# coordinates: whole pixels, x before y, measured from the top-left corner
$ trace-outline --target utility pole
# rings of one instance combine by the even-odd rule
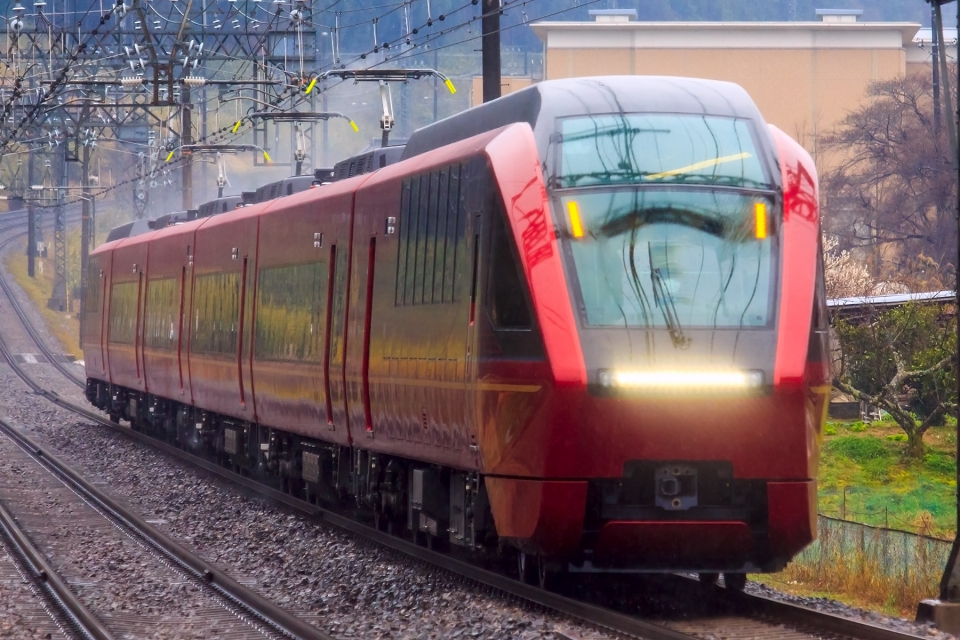
[[[66,230],[65,211],[63,203],[67,179],[66,166],[66,141],[57,147],[54,157],[52,174],[54,201],[54,278],[52,294],[48,302],[48,308],[62,312],[67,310],[66,263]]]
[[[935,6],[931,5],[931,27],[932,49],[932,72],[933,108],[934,128],[935,138],[939,140],[941,121],[940,96],[939,61],[939,48],[938,44],[940,39],[935,30],[936,26]]]
[[[85,296],[88,278],[88,262],[91,240],[90,235],[91,221],[92,195],[89,191],[89,175],[90,147],[86,145],[82,149],[81,164],[81,186],[82,190],[81,203],[81,236],[80,259],[80,332],[83,336],[83,323],[85,308]]]
[[[33,203],[33,198],[28,196],[32,196],[32,188],[35,183],[34,164],[34,153],[31,149],[28,153],[28,179],[24,194],[25,205],[27,209],[28,217],[28,234],[27,247],[28,269],[28,276],[32,278],[35,277],[35,266],[37,254],[37,243],[39,239],[37,232],[37,214],[36,209]]]
[[[499,98],[501,94],[500,23],[500,0],[483,0],[481,28],[482,32],[482,53],[483,103]]]
[[[952,547],[940,584],[939,600],[925,600],[919,603],[916,619],[920,621],[932,621],[941,630],[955,634],[960,633],[960,466],[957,470],[957,509],[956,532]],[[932,9],[932,34],[936,53],[932,62],[935,68],[939,64],[940,68],[939,79],[944,100],[949,141],[949,153],[952,167],[960,189],[960,159],[957,146],[957,123],[960,110],[954,112],[953,90],[951,86],[946,59],[945,44],[942,37],[943,27],[941,4],[946,4],[954,0],[928,0]],[[960,280],[955,284],[956,306],[960,310]],[[960,226],[960,210],[956,209],[951,213],[953,218]],[[956,65],[957,72],[954,87],[960,86],[960,65]],[[957,242],[957,264],[960,264],[960,233]],[[958,348],[956,364],[960,372],[960,350]],[[960,460],[960,437],[957,441],[957,459]],[[960,28],[960,10],[958,10],[958,28]],[[960,337],[960,325],[958,325],[958,337]]]
[[[192,133],[191,100],[189,85],[185,85],[181,88],[182,128],[180,142],[181,146],[193,145]],[[192,209],[193,193],[192,168],[192,157],[190,153],[185,151],[183,155],[183,160],[181,172],[182,206],[184,211]]]

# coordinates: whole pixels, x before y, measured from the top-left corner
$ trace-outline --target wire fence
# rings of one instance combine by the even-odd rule
[[[820,515],[818,519],[818,539],[800,554],[783,572],[782,578],[790,582],[801,583],[825,590],[852,593],[880,604],[906,610],[914,608],[921,599],[935,597],[939,590],[939,581],[951,550],[951,541],[939,538]]]

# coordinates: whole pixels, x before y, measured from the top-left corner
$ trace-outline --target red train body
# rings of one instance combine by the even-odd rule
[[[90,401],[117,417],[318,500],[353,500],[381,523],[480,550],[517,549],[524,561],[537,557],[542,572],[628,570],[766,571],[778,569],[815,537],[817,459],[828,384],[816,176],[810,156],[781,132],[766,125],[746,94],[733,84],[688,79],[628,77],[547,82],[423,129],[413,136],[402,161],[379,171],[205,219],[102,245],[91,257],[83,338]]]

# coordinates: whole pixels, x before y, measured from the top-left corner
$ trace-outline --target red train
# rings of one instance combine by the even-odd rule
[[[776,571],[815,537],[817,453],[825,414],[829,372],[815,167],[805,150],[763,119],[744,90],[730,83],[669,77],[603,77],[544,82],[416,131],[398,161],[375,171],[226,213],[107,243],[91,254],[82,338],[90,401],[115,417],[313,500],[353,502],[382,528],[490,554],[515,553],[524,579],[544,581],[559,572],[690,570],[741,587],[746,571]]]

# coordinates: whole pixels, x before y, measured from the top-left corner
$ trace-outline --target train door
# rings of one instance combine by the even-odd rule
[[[143,347],[142,343],[144,332],[142,326],[143,319],[144,291],[144,275],[142,270],[139,270],[137,276],[136,322],[135,326],[134,347],[135,364],[138,383],[143,386],[143,372],[142,363]]]
[[[330,328],[328,365],[329,379],[329,394],[333,428],[349,435],[349,421],[347,407],[346,371],[347,327],[348,300],[350,276],[349,261],[349,242],[340,241],[335,247],[331,247],[334,262],[331,266],[333,287],[332,291]]]
[[[185,306],[185,289],[187,281],[186,270],[186,266],[183,266],[181,270],[179,303],[178,308],[177,342],[176,341],[178,374],[180,393],[183,396],[184,388],[183,360],[182,356],[184,344],[183,338]]]
[[[477,430],[480,420],[480,396],[477,386],[479,374],[479,344],[480,282],[483,266],[486,262],[482,254],[482,233],[484,229],[484,199],[488,186],[486,164],[482,158],[476,158],[463,166],[460,206],[465,211],[464,216],[467,226],[465,237],[466,247],[465,255],[467,259],[461,271],[467,277],[457,284],[460,291],[466,290],[465,298],[468,302],[464,367],[465,396],[463,405],[466,409],[464,420],[467,438],[473,452],[478,452]]]
[[[331,390],[331,340],[333,311],[334,287],[337,259],[337,246],[335,242],[330,248],[327,275],[325,311],[326,316],[324,324],[323,366],[322,364],[326,421],[330,431],[335,428]]]
[[[99,280],[98,285],[100,293],[99,301],[100,305],[100,325],[98,335],[99,340],[101,372],[105,375],[107,374],[107,358],[106,339],[107,325],[106,320],[107,298],[107,284],[109,269],[106,273],[103,268],[99,268]],[[98,260],[98,265],[100,264],[100,260]]]
[[[253,287],[248,287],[248,256],[243,256],[240,278],[240,286],[237,351],[236,357],[239,393],[239,401],[242,408],[246,408],[247,388],[250,382],[248,378],[245,385],[244,362],[246,353],[245,349],[249,350],[249,341],[245,334],[249,324],[246,320],[247,316],[247,290]]]
[[[369,373],[370,349],[370,338],[373,309],[373,297],[376,247],[376,235],[369,238],[365,279],[365,285],[361,291],[364,301],[364,305],[361,316],[364,322],[363,347],[361,366],[361,390],[365,431],[368,435],[373,436],[373,424],[370,400]]]

